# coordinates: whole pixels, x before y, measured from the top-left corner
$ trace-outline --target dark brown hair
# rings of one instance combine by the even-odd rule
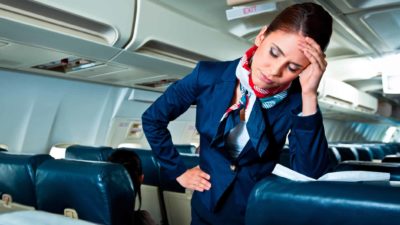
[[[265,35],[267,35],[272,32],[278,30],[295,33],[300,32],[305,36],[309,37],[315,40],[320,46],[323,51],[325,51],[329,43],[330,38],[332,33],[332,18],[328,12],[323,8],[319,5],[314,3],[303,3],[301,4],[295,4],[286,8],[273,20],[266,30]]]
[[[135,196],[136,198],[136,194],[139,198],[139,205],[138,210],[140,210],[141,204],[141,188],[140,190],[141,182],[141,176],[143,175],[141,159],[139,157],[133,150],[124,148],[119,148],[110,155],[108,159],[109,162],[116,163],[123,165],[127,171],[130,177],[134,187]]]

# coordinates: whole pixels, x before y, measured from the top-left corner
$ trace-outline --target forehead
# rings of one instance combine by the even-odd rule
[[[288,60],[301,65],[305,65],[309,63],[308,60],[300,49],[298,43],[304,40],[304,36],[299,33],[289,32],[278,30],[268,34],[264,39],[260,47],[264,48],[268,51],[271,46],[275,46],[279,48],[283,53]]]

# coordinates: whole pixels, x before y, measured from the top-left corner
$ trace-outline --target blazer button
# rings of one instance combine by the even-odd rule
[[[233,164],[230,165],[230,170],[234,172],[236,170],[236,166]]]

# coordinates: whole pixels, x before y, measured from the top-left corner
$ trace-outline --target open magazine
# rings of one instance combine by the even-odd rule
[[[352,182],[363,181],[390,181],[390,173],[381,172],[365,171],[344,171],[334,172],[328,173],[324,175],[317,179],[312,178],[299,173],[284,166],[280,164],[277,164],[272,172],[272,174],[292,180],[299,181],[344,181]]]

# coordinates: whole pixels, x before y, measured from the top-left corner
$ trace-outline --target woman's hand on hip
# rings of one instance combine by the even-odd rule
[[[205,190],[209,190],[211,187],[211,183],[209,182],[210,178],[210,175],[201,170],[199,166],[196,166],[196,167],[189,169],[181,175],[180,176],[176,178],[177,182],[183,187],[189,189],[202,192]]]

